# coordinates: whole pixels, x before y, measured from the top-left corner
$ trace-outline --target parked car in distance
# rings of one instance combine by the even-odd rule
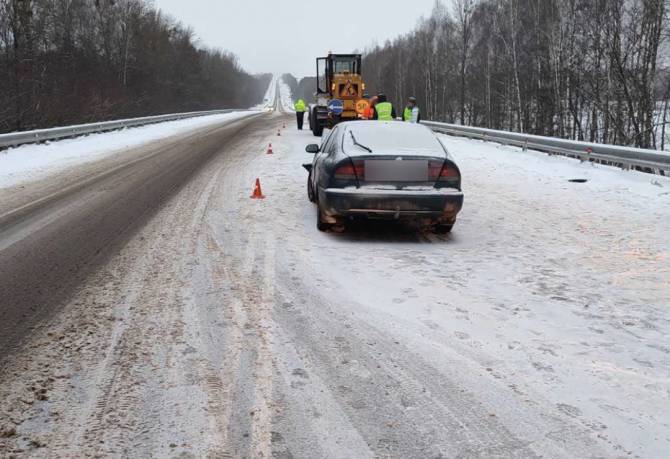
[[[359,218],[396,220],[403,219],[418,220],[421,224],[432,227],[436,232],[445,233],[451,231],[463,204],[460,170],[446,149],[431,130],[419,124],[395,122],[369,122],[353,121],[339,124],[331,131],[325,131],[321,145],[313,144],[307,146],[306,151],[314,156],[312,163],[305,166],[309,173],[307,188],[309,199],[317,205],[317,228],[323,231],[352,219]]]

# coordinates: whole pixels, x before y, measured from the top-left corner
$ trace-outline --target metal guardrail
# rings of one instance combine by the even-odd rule
[[[211,115],[250,111],[251,110],[228,109],[223,110],[219,110],[170,114],[112,121],[103,122],[37,130],[12,133],[0,134],[0,149],[9,147],[13,147],[31,143],[35,143],[72,137],[95,133],[106,132],[125,128],[134,127],[157,123]]]
[[[652,150],[576,141],[531,135],[437,122],[421,122],[434,131],[451,135],[477,139],[534,150],[576,158],[585,161],[590,161],[653,173],[661,175],[670,175],[670,154]]]

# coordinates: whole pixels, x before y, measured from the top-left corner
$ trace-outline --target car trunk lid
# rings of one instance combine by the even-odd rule
[[[378,187],[382,189],[401,189],[419,187],[436,187],[442,183],[442,174],[449,162],[444,159],[427,157],[406,156],[358,155],[356,156],[349,156],[342,170],[346,170],[350,178],[355,175],[357,185],[363,187]]]

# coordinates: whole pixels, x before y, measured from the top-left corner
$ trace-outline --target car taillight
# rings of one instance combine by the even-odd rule
[[[440,173],[439,178],[438,180],[443,181],[451,181],[455,179],[457,180],[461,177],[457,169],[451,166],[445,165],[442,169]]]
[[[444,165],[444,161],[429,161],[428,167],[428,171],[429,179],[433,181],[437,181],[439,177]]]
[[[429,164],[429,175],[430,179],[436,181],[436,185],[445,187],[456,188],[460,188],[460,172],[454,165],[449,162],[440,163],[432,160]]]
[[[365,175],[365,165],[364,161],[354,161],[353,163],[350,161],[341,165],[336,169],[334,174],[334,178],[338,180],[348,180],[352,181],[359,180],[363,180]]]

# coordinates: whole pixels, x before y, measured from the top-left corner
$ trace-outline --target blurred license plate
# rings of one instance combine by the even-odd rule
[[[365,163],[365,181],[397,181],[401,182],[408,181],[416,182],[428,180],[428,160],[367,160]]]

